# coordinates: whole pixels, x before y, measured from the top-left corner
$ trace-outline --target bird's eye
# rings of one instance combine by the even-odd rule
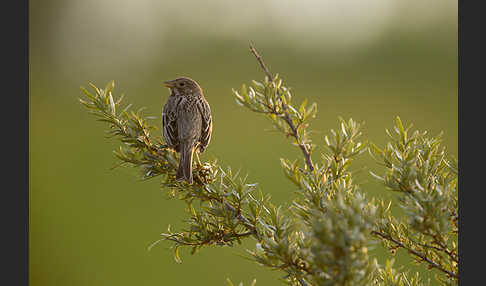
[[[181,87],[185,85],[183,82],[178,85],[181,86]]]

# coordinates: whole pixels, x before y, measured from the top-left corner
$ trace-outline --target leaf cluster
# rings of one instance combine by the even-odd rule
[[[177,167],[177,158],[167,147],[162,144],[160,140],[154,141],[151,137],[151,131],[156,130],[155,126],[150,125],[148,121],[154,117],[143,117],[143,108],[135,112],[130,109],[132,105],[128,105],[119,111],[123,96],[115,100],[112,92],[115,85],[113,80],[107,84],[105,88],[101,89],[90,83],[93,93],[81,87],[81,90],[85,98],[79,100],[84,106],[88,108],[89,112],[98,118],[97,120],[103,122],[108,123],[110,129],[106,131],[107,137],[116,137],[123,143],[118,150],[113,153],[121,162],[118,166],[129,164],[136,167],[140,167],[142,174],[142,179],[147,179],[162,174],[168,176],[167,181],[173,181],[175,177],[174,169]]]
[[[253,80],[251,86],[243,85],[240,91],[233,89],[234,96],[238,104],[245,107],[254,112],[266,114],[271,121],[274,129],[281,132],[287,136],[294,139],[293,144],[298,146],[303,145],[307,147],[310,153],[314,146],[311,144],[310,133],[307,129],[309,121],[315,117],[317,112],[317,104],[313,103],[308,107],[306,99],[296,109],[292,103],[292,96],[290,88],[284,86],[282,81],[277,74],[272,80],[266,77],[263,82]]]
[[[405,249],[414,256],[417,262],[424,263],[430,268],[435,268],[446,274],[445,279],[440,278],[443,285],[448,285],[449,280],[458,281],[458,264],[457,241],[458,229],[457,180],[458,172],[456,159],[447,157],[445,149],[440,145],[441,141],[440,136],[428,137],[426,132],[415,131],[410,134],[411,125],[405,129],[400,119],[397,117],[393,134],[387,130],[390,141],[382,150],[372,143],[370,149],[381,165],[385,166],[386,170],[384,176],[373,175],[381,181],[391,191],[399,193],[399,205],[406,215],[406,220],[400,220],[390,215],[383,218],[379,223],[375,234],[383,239],[386,246],[393,251],[399,248]]]

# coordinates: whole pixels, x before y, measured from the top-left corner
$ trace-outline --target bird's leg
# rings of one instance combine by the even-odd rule
[[[197,161],[197,168],[200,168],[202,165],[199,158],[199,143],[200,145],[199,141],[194,149],[195,156]]]
[[[200,161],[198,153],[199,153],[199,150],[195,150],[195,155],[197,162],[197,168],[200,168],[202,165]]]

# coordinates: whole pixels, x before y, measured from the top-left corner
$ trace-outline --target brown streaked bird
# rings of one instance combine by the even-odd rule
[[[176,180],[184,180],[189,184],[193,184],[192,165],[192,160],[195,150],[198,163],[200,165],[199,157],[197,152],[203,153],[210,141],[212,130],[212,119],[210,107],[203,94],[202,90],[196,81],[186,77],[181,77],[174,80],[166,81],[163,84],[170,89],[170,94],[163,108],[162,117],[162,132],[164,140],[169,147],[180,153],[179,165],[176,175]]]

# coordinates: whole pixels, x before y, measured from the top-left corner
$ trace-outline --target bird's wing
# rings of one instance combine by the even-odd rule
[[[179,143],[178,140],[177,117],[176,110],[176,101],[174,97],[170,96],[164,106],[162,114],[162,129],[163,137],[166,143],[169,147],[179,151],[178,148]]]
[[[199,138],[200,145],[199,149],[201,153],[204,152],[205,149],[208,145],[210,141],[212,132],[212,128],[213,126],[211,112],[210,107],[206,100],[202,99],[200,100],[199,100],[197,105],[202,118],[201,133],[200,140]]]

